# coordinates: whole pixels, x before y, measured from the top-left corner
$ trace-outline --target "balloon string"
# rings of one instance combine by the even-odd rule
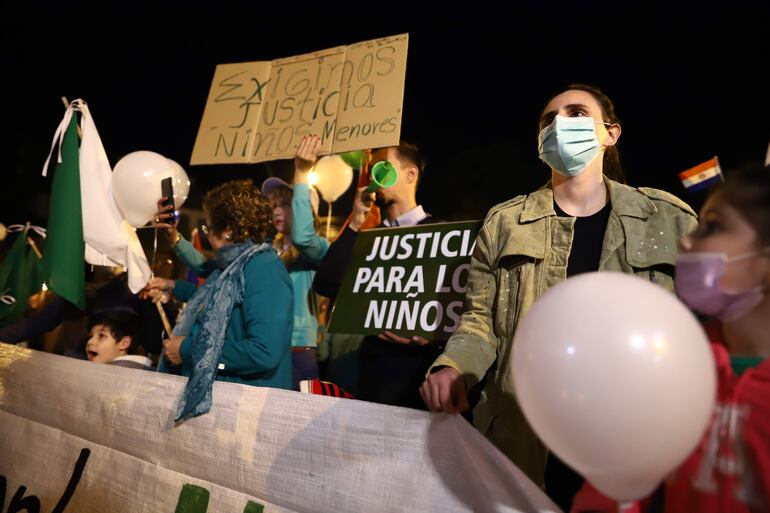
[[[33,239],[27,236],[26,241],[30,246],[36,256],[39,260],[42,260],[43,256]]]
[[[618,502],[618,513],[640,513],[639,505],[637,501],[631,501],[627,502]]]
[[[25,225],[19,224],[14,224],[7,227],[8,232],[24,231],[25,229],[29,229],[33,231],[39,235],[44,238],[46,237],[46,229],[38,226],[32,225],[28,221]]]
[[[151,263],[151,270],[155,270],[155,264],[157,251],[158,239],[158,231],[157,226],[154,231],[153,247],[153,251]],[[154,271],[151,271],[153,274],[154,275]]]
[[[0,294],[0,302],[1,302],[7,305],[11,305],[15,304],[16,300],[13,296],[8,295],[8,293],[12,291],[10,290],[12,289],[8,288],[1,293]]]
[[[332,213],[332,203],[327,201],[328,209],[327,216],[326,235],[326,239],[329,240],[330,232],[330,228]]]

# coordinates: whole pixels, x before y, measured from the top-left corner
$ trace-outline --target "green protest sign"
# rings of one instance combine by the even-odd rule
[[[465,291],[467,284],[470,257],[475,247],[476,235],[481,225],[480,221],[464,221],[397,228],[383,228],[363,231],[358,234],[350,264],[345,272],[340,290],[337,296],[328,331],[332,333],[379,334],[387,330],[402,336],[418,335],[430,340],[444,340],[457,328],[464,305]]]

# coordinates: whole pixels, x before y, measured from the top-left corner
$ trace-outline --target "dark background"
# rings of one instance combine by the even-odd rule
[[[702,198],[685,194],[676,174],[717,154],[725,172],[763,163],[770,138],[768,103],[768,2],[671,3],[575,2],[527,2],[528,7],[495,5],[490,2],[396,3],[211,3],[119,4],[106,8],[68,2],[3,6],[0,58],[5,116],[0,128],[3,192],[0,221],[8,225],[28,220],[45,226],[50,179],[39,176],[63,110],[60,96],[87,100],[112,165],[132,150],[154,150],[184,165],[193,182],[188,206],[199,205],[203,191],[224,180],[247,176],[259,183],[268,175],[291,177],[291,160],[255,165],[189,166],[190,156],[215,67],[218,63],[269,60],[404,32],[410,32],[402,137],[420,145],[428,155],[428,169],[417,199],[432,213],[447,219],[480,218],[494,204],[536,188],[547,180],[548,170],[537,158],[537,120],[546,100],[563,86],[577,80],[600,86],[614,101],[624,129],[619,146],[629,184],[662,188],[698,205]],[[348,212],[351,192],[335,203],[335,213]]]

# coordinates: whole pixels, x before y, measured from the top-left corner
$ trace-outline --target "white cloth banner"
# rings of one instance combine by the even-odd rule
[[[151,270],[135,229],[124,219],[115,202],[112,189],[112,170],[87,104],[80,98],[70,104],[60,125],[55,134],[52,150],[58,142],[60,146],[74,110],[81,112],[82,137],[79,150],[79,163],[83,232],[85,243],[85,261],[91,264],[105,266],[122,266],[126,268],[128,276],[128,286],[133,293],[139,292],[147,283],[151,277]],[[43,172],[45,176],[48,166],[49,160],[47,160]],[[57,161],[61,161],[60,152]]]
[[[94,122],[87,105],[81,100],[75,100],[70,107],[78,107],[82,114],[81,124],[83,134],[80,149],[79,165],[84,239],[86,243],[85,250],[85,258],[87,262],[96,265],[121,265],[126,268],[128,276],[128,286],[133,293],[139,292],[147,283],[151,277],[151,272],[148,262],[134,228],[124,219],[115,202],[112,189],[112,171]]]
[[[5,484],[5,504],[13,511],[14,501],[39,501],[41,512],[183,513],[358,512],[559,512],[558,508],[522,473],[461,417],[385,406],[364,402],[216,382],[212,412],[175,427],[173,420],[175,403],[186,379],[147,371],[90,363],[0,343],[0,495]]]

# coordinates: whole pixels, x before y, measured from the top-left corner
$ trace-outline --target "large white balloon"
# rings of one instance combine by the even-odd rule
[[[513,379],[518,400],[529,422],[547,446],[606,495],[622,502],[645,497],[692,452],[702,437],[712,414],[715,398],[716,380],[713,356],[702,328],[691,312],[670,293],[660,287],[633,276],[607,272],[585,274],[566,280],[547,291],[530,309],[519,324],[513,342],[512,359]]]
[[[149,151],[137,151],[124,156],[114,167],[112,178],[113,195],[119,208],[127,221],[133,226],[138,227],[142,226],[152,219],[157,209],[157,201],[162,197],[161,186],[161,180],[168,177],[175,177],[175,171],[169,160],[157,153]]]
[[[171,159],[167,159],[173,168],[174,172],[173,191],[174,189],[174,204],[177,209],[181,207],[188,197],[191,183],[184,169],[181,165]]]
[[[314,170],[318,179],[315,188],[319,190],[326,202],[335,202],[351,185],[353,178],[353,170],[340,156],[336,155],[321,157],[315,165]]]

